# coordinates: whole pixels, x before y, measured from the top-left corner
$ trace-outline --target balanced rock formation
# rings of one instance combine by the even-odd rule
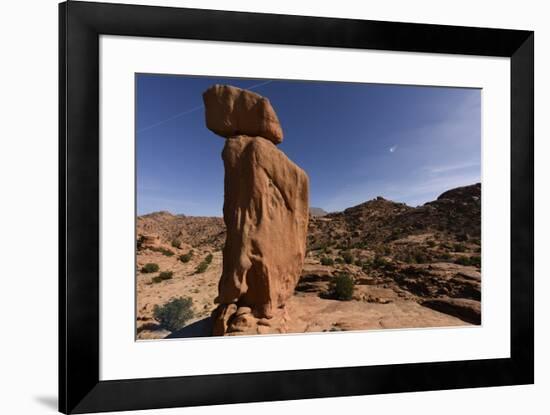
[[[309,182],[307,174],[274,145],[282,140],[282,132],[276,115],[268,100],[254,93],[233,87],[216,85],[204,92],[207,125],[211,130],[227,139],[222,154],[225,170],[224,221],[227,228],[227,237],[223,253],[223,270],[219,283],[218,306],[213,315],[213,335],[255,334],[285,332],[288,319],[285,303],[292,295],[300,276],[305,256],[308,221],[308,194]]]
[[[242,135],[263,137],[278,145],[283,139],[283,133],[277,116],[268,99],[250,91],[226,85],[214,85],[205,92],[203,96],[206,112],[206,126],[213,132],[225,138]]]

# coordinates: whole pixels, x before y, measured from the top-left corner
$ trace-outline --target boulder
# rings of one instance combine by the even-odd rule
[[[159,235],[153,234],[141,234],[143,235],[139,235],[138,239],[140,242],[140,246],[144,248],[151,247],[156,247],[160,246],[161,243]]]
[[[203,99],[205,107],[205,115],[207,128],[219,135],[226,138],[241,135],[254,136],[260,136],[276,144],[282,143],[283,137],[283,132],[277,116],[268,99],[250,91],[227,85],[214,85],[203,93]]]
[[[481,305],[480,301],[470,299],[458,298],[435,298],[422,301],[421,305],[443,313],[451,315],[459,318],[462,320],[475,325],[481,325]]]

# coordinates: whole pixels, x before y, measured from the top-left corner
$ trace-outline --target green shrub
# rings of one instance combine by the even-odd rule
[[[436,242],[433,240],[428,240],[427,243],[428,246],[432,248],[436,246]]]
[[[151,273],[159,271],[159,265],[155,263],[147,263],[141,268],[141,272],[144,273]]]
[[[473,266],[480,267],[481,265],[481,258],[478,256],[472,256],[470,257],[460,257],[455,260],[455,263],[460,265],[469,266]]]
[[[336,276],[331,283],[331,293],[334,298],[340,300],[344,301],[348,301],[352,299],[353,295],[354,287],[354,279],[347,274],[341,274]]]
[[[469,258],[460,256],[462,257],[458,257],[455,261],[456,264],[462,265],[466,266],[469,265]]]
[[[176,248],[181,249],[181,246],[182,242],[180,240],[176,239],[174,241],[173,239],[171,243],[172,247]]]
[[[449,253],[445,252],[440,255],[440,260],[445,261],[449,261],[453,258],[452,257]]]
[[[479,256],[473,256],[471,257],[470,258],[470,264],[479,268],[481,267],[481,257]]]
[[[359,267],[362,267],[362,261],[360,259],[356,259],[358,260],[355,260],[354,264]]]
[[[179,260],[184,263],[186,263],[190,261],[193,255],[191,250],[190,252],[187,253],[179,256]]]
[[[197,274],[205,272],[209,265],[207,262],[203,261],[196,267],[195,272]]]
[[[153,312],[154,317],[162,327],[172,332],[182,328],[189,319],[193,318],[194,314],[192,307],[192,299],[179,297],[170,301],[162,306],[155,305]]]
[[[161,272],[158,276],[152,278],[152,281],[155,283],[159,283],[165,280],[172,279],[173,275],[173,272],[171,271],[163,271],[165,272]]]
[[[163,255],[168,256],[169,256],[169,257],[174,255],[174,252],[168,249],[162,249],[161,252]]]
[[[334,259],[334,261],[336,264],[340,264],[344,263],[344,262],[343,258],[339,257],[338,257]]]
[[[332,258],[326,257],[321,257],[320,261],[322,265],[329,266],[334,265],[334,260]]]
[[[416,263],[421,264],[429,262],[429,259],[427,255],[422,252],[418,252],[414,254],[414,259]]]
[[[382,268],[388,265],[389,263],[384,257],[376,255],[372,263],[372,266],[376,268]]]
[[[205,263],[209,264],[211,263],[213,259],[213,255],[212,254],[208,254],[205,259],[204,262],[207,262]]]
[[[159,277],[163,280],[171,279],[173,276],[173,272],[171,271],[164,271],[159,274]]]
[[[349,252],[344,252],[342,255],[342,257],[346,264],[352,264],[354,260],[353,255]]]
[[[466,248],[464,244],[460,243],[455,243],[453,246],[454,251],[457,252],[465,252]]]
[[[161,247],[152,247],[148,248],[156,252],[159,252],[166,256],[173,256],[174,254],[174,252],[168,249]]]
[[[185,263],[190,261],[193,257],[194,255],[194,251],[191,249],[190,251],[183,255],[180,255],[179,259],[183,262]]]

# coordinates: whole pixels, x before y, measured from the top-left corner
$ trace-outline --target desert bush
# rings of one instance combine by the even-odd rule
[[[326,257],[321,257],[320,261],[322,265],[329,266],[334,265],[334,260],[332,258]]]
[[[195,272],[197,274],[202,273],[206,271],[209,265],[210,264],[204,261],[203,261],[196,267]]]
[[[345,251],[347,252],[342,253],[342,257],[343,259],[346,264],[352,264],[354,260],[353,255],[349,252]]]
[[[443,261],[449,261],[453,258],[452,257],[448,252],[444,252],[440,254],[439,259]]]
[[[359,267],[362,267],[362,261],[360,259],[356,259],[358,260],[355,260],[354,264]]]
[[[428,240],[427,243],[428,247],[431,247],[432,248],[436,246],[436,242],[433,240]]]
[[[155,283],[159,283],[165,280],[172,279],[173,275],[173,272],[171,271],[163,271],[165,272],[161,272],[158,276],[152,278],[152,281]]]
[[[148,249],[150,249],[156,252],[159,252],[166,256],[173,256],[174,254],[174,252],[169,249],[168,249],[161,247],[151,247]]]
[[[179,260],[184,263],[186,263],[190,261],[193,255],[193,251],[190,251],[187,253],[179,256]]]
[[[212,262],[213,256],[212,254],[208,254],[205,259],[204,262],[207,262],[205,263],[210,264]]]
[[[159,265],[155,263],[147,263],[141,268],[141,272],[144,273],[151,273],[159,271]]]
[[[168,249],[164,249],[164,247],[160,252],[164,255],[169,257],[174,255],[174,252]]]
[[[173,272],[171,271],[164,271],[159,274],[159,277],[163,280],[171,279],[173,276]]]
[[[473,256],[471,257],[470,258],[470,263],[472,266],[481,267],[481,257],[479,256]]]
[[[172,332],[182,328],[189,319],[193,318],[194,314],[192,307],[192,299],[179,297],[170,301],[162,306],[155,305],[153,312],[154,317],[162,327]]]
[[[344,262],[343,258],[339,257],[338,257],[334,259],[334,262],[338,264],[340,264],[344,263]]]
[[[460,265],[469,266],[473,266],[480,267],[481,265],[481,258],[478,256],[472,256],[470,257],[460,257],[455,260],[455,263]]]
[[[340,300],[344,301],[348,301],[352,299],[354,288],[354,281],[352,277],[347,274],[341,274],[336,276],[331,283],[331,293],[334,298]]]
[[[177,239],[173,239],[171,243],[172,247],[176,248],[181,249],[181,244],[183,243],[179,240]]]
[[[389,262],[383,257],[377,255],[372,262],[372,266],[376,268],[381,268],[387,266]]]
[[[453,250],[456,252],[465,252],[466,248],[464,244],[460,243],[455,243],[453,246]]]
[[[465,266],[470,265],[470,262],[468,257],[464,257],[460,256],[462,257],[458,257],[455,261],[456,264],[463,265]]]
[[[421,252],[416,252],[414,255],[414,259],[416,263],[421,264],[429,262],[429,258],[425,253]]]

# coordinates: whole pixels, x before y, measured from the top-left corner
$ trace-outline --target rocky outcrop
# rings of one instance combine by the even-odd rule
[[[308,178],[305,172],[295,164],[274,144],[282,134],[276,135],[278,123],[276,115],[266,99],[258,95],[232,87],[216,85],[205,92],[204,98],[208,128],[227,138],[222,154],[225,171],[224,218],[227,230],[226,242],[223,252],[223,269],[219,284],[219,294],[216,301],[219,305],[213,313],[213,335],[285,332],[288,319],[285,304],[293,293],[300,276],[306,250],[306,241],[308,222]],[[268,136],[244,135],[244,133],[260,132]]]
[[[477,325],[481,325],[481,303],[475,300],[460,298],[437,298],[423,301],[421,304],[426,307],[457,317],[466,322]]]
[[[268,99],[250,91],[226,85],[214,85],[203,94],[205,109],[206,126],[213,132],[223,137],[230,137],[241,135],[262,137],[276,144],[282,143],[283,137],[283,132],[277,116]]]
[[[143,248],[150,247],[155,247],[159,246],[161,242],[159,236],[155,234],[140,234],[138,238],[138,245]]]

